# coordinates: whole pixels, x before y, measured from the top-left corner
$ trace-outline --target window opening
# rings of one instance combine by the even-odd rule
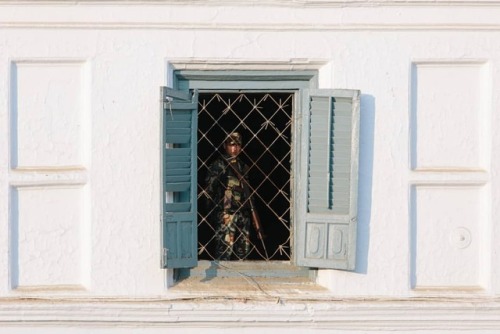
[[[289,261],[291,257],[291,158],[292,116],[294,92],[200,92],[198,112],[198,251],[200,260],[216,260],[215,255],[217,223],[210,217],[216,205],[207,192],[205,180],[210,164],[224,153],[224,142],[230,133],[239,132],[242,137],[242,151],[240,157],[248,167],[247,172],[255,207],[259,215],[265,236],[262,240],[258,238],[254,227],[251,225],[251,252],[244,260],[279,261]]]

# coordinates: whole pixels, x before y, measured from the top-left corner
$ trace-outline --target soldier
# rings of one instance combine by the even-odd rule
[[[233,132],[228,137],[224,143],[224,147],[225,151],[222,156],[214,161],[209,167],[206,179],[207,189],[207,193],[212,200],[211,205],[215,205],[210,215],[211,224],[215,229],[215,237],[216,243],[215,254],[215,258],[219,260],[243,260],[248,256],[251,250],[250,232],[251,226],[251,216],[250,193],[248,188],[247,177],[248,166],[243,163],[240,158],[242,140],[241,135],[237,132]]]

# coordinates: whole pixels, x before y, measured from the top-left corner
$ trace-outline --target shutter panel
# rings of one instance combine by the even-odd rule
[[[188,92],[176,91],[162,86],[161,92],[162,102],[162,169],[163,173],[162,192],[162,234],[163,252],[162,267],[167,268],[189,268],[197,266],[197,132],[197,93],[192,94]]]
[[[297,223],[296,248],[297,265],[319,268],[354,270],[355,266],[358,172],[359,138],[359,91],[351,90],[304,90],[303,98],[304,132],[307,143],[303,145],[302,159],[306,159],[301,166],[306,166],[307,174],[305,188],[307,193],[302,198],[300,219]]]

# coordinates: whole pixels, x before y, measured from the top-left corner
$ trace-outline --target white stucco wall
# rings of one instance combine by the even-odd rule
[[[500,331],[500,268],[500,230],[497,223],[500,216],[499,135],[495,130],[500,126],[500,1],[215,1],[36,1],[0,1],[0,325],[13,333],[25,333],[38,326],[46,333],[122,332],[155,333],[169,328],[169,333],[221,332],[221,327],[246,333],[320,331],[362,333],[369,330],[388,332],[395,330],[492,333]],[[280,303],[256,292],[244,301],[240,298],[176,298],[166,286],[170,274],[160,268],[160,143],[159,86],[171,84],[171,69],[318,69],[320,88],[361,89],[361,120],[357,271],[320,271],[318,280],[331,294],[299,299],[285,293]]]

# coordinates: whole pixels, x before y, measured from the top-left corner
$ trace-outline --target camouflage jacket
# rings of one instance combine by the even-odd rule
[[[245,211],[249,209],[248,197],[250,193],[246,186],[245,182],[240,181],[237,174],[229,164],[232,163],[235,168],[248,183],[247,173],[249,168],[238,158],[232,158],[225,154],[223,157],[216,160],[209,166],[206,181],[206,190],[209,197],[209,206],[215,205],[218,211],[223,211],[229,213],[233,213],[239,211]]]

